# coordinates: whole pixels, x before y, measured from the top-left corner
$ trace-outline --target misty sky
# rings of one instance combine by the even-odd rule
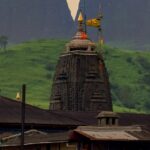
[[[72,17],[74,21],[78,10],[80,0],[66,0],[68,4],[68,6],[71,12],[71,15]]]

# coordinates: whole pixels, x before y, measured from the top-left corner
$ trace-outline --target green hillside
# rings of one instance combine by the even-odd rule
[[[65,45],[67,41],[63,40],[46,40],[42,39],[44,40],[31,41],[7,48],[7,51],[0,50],[0,95],[6,96],[15,99],[17,91],[20,91],[21,86],[23,83],[27,83],[27,102],[34,105],[44,108],[48,108],[49,99],[50,95],[52,80],[56,63],[61,52],[63,52]],[[150,56],[150,52],[143,52],[135,51],[123,50],[112,48],[105,46],[103,52],[106,63],[110,77],[114,107],[115,111],[125,111],[144,112],[148,112],[150,109]]]
[[[106,64],[107,65],[110,78],[112,93],[112,95],[115,106],[123,106],[128,108],[130,109],[126,111],[133,111],[135,108],[137,112],[141,112],[141,111],[145,112],[149,112],[150,106],[150,52],[144,51],[144,52],[124,50],[117,49],[108,47],[104,47],[105,50],[104,53]],[[117,108],[118,110],[118,107],[114,107]]]

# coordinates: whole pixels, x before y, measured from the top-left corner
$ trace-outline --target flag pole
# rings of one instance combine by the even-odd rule
[[[24,150],[24,137],[25,123],[25,108],[26,94],[26,86],[24,83],[22,86],[22,97],[21,110],[21,150]]]
[[[86,0],[83,0],[83,3],[84,7],[83,5],[84,17],[84,28],[86,34],[87,32],[86,19]]]

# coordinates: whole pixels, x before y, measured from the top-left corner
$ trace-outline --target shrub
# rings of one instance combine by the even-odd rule
[[[131,57],[127,57],[126,60],[127,62],[133,65],[135,64],[133,58]]]
[[[145,102],[144,106],[147,111],[150,111],[150,100],[149,100],[145,101]]]
[[[144,70],[149,71],[150,71],[150,62],[146,61],[148,60],[140,56],[138,56],[137,59],[138,62]]]
[[[119,89],[119,87],[115,90],[116,92],[116,94],[118,98],[122,103],[125,107],[131,108],[135,108],[135,101],[133,99],[133,90],[128,86],[125,86],[121,87]]]
[[[147,85],[150,86],[150,73],[147,73],[146,75],[145,73],[141,80],[142,83]]]
[[[47,79],[52,79],[52,74],[50,73],[49,72],[46,76]]]
[[[45,66],[46,70],[50,71],[54,70],[55,66],[53,63],[50,63],[46,64],[46,68]]]

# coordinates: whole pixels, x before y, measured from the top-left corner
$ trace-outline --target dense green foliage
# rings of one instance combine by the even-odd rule
[[[61,52],[63,52],[65,45],[67,41],[63,40],[46,40],[42,40],[34,41],[24,43],[14,46],[9,47],[6,52],[0,50],[0,94],[11,98],[15,99],[16,94],[20,89],[22,84],[25,83],[27,84],[27,102],[34,105],[44,108],[48,108],[49,99],[50,95],[52,80],[55,68],[56,63]],[[150,93],[150,52],[144,52],[124,50],[117,49],[104,46],[103,51],[110,78],[112,91],[112,95],[114,104],[114,109],[117,111],[125,111],[144,112],[148,112],[150,109],[150,99],[149,101]]]
[[[150,108],[150,98],[149,100],[150,94],[150,52],[145,51],[143,52],[124,50],[117,49],[108,47],[104,47],[105,50],[104,53],[107,67],[108,65],[108,70],[110,77],[111,87],[112,91],[112,95],[114,102],[115,105],[119,106],[123,106],[129,108],[132,112],[132,110],[136,109],[137,113],[143,111],[148,112]]]

